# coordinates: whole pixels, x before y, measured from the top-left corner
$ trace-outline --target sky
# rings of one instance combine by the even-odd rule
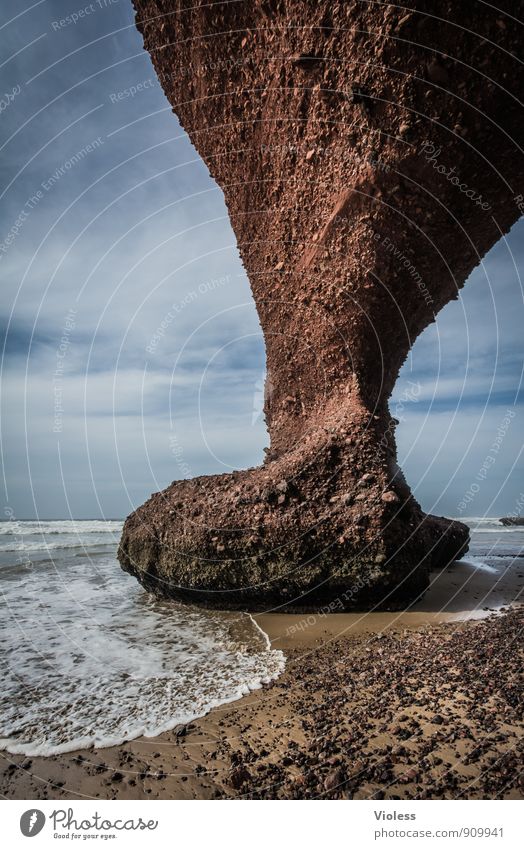
[[[135,26],[129,0],[82,2],[3,0],[0,12],[1,57],[0,185],[1,189],[0,270],[2,285],[1,439],[3,519],[120,518],[175,479],[258,465],[269,442],[262,413],[265,344],[222,194],[172,113]],[[450,303],[417,341],[401,373],[389,407],[400,422],[397,433],[399,463],[423,509],[447,516],[518,515],[524,498],[522,443],[522,363],[524,223],[521,219],[472,274],[458,301]]]

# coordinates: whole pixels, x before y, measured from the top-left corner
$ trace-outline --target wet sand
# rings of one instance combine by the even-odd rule
[[[256,618],[276,647],[284,648],[288,661],[285,673],[273,684],[187,725],[154,738],[141,738],[116,747],[86,750],[45,758],[30,758],[2,753],[1,792],[5,798],[29,799],[122,798],[130,799],[243,798],[517,798],[524,796],[522,686],[522,608],[507,610],[523,590],[524,564],[517,560],[505,574],[458,563],[435,578],[429,593],[408,611],[317,615],[259,614]]]
[[[274,648],[287,649],[291,647],[310,646],[319,641],[338,637],[381,632],[397,628],[418,628],[430,624],[449,623],[482,619],[497,611],[522,599],[524,590],[524,559],[516,558],[507,569],[503,570],[501,566],[491,566],[488,559],[482,568],[465,558],[432,575],[430,585],[423,598],[402,611],[368,611],[356,613],[337,613],[289,614],[273,613],[255,614],[254,618],[269,637]]]

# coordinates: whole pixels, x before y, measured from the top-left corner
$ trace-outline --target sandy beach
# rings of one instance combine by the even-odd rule
[[[523,723],[521,682],[523,609],[508,606],[522,592],[523,570],[518,560],[494,586],[491,571],[470,568],[467,563],[456,564],[435,578],[425,598],[407,612],[351,614],[260,614],[256,620],[288,658],[285,672],[276,682],[185,726],[153,738],[140,738],[116,747],[84,750],[45,758],[2,754],[1,789],[4,798],[50,799],[343,798],[523,798]]]

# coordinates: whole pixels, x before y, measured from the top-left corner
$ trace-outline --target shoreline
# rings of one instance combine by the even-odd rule
[[[278,679],[183,726],[150,738],[139,738],[114,747],[81,750],[48,757],[30,757],[2,752],[0,791],[5,799],[75,799],[320,798],[485,798],[491,789],[505,798],[523,798],[524,780],[517,781],[523,762],[524,725],[507,693],[514,701],[524,608],[511,606],[523,589],[523,565],[517,561],[503,575],[462,561],[433,576],[429,592],[406,612],[305,614],[255,613],[252,618],[267,635],[272,648],[285,650],[286,668]],[[486,693],[479,694],[479,658],[486,658],[486,672],[492,680]],[[499,762],[504,764],[504,787],[497,771]],[[445,645],[451,650],[434,666]],[[496,692],[496,701],[486,712],[484,708]],[[453,688],[469,687],[459,698]]]
[[[351,798],[400,799],[430,798],[524,798],[524,727],[516,682],[522,663],[521,633],[524,626],[524,608],[476,622],[428,625],[423,629],[394,629],[384,634],[339,637],[329,642],[315,642],[308,651],[289,649],[287,668],[277,681],[182,727],[153,738],[139,738],[118,747],[85,750],[41,759],[4,755],[1,792],[7,799],[97,799]],[[489,668],[489,679],[483,680],[482,666]]]
[[[486,562],[466,557],[439,571],[431,573],[430,585],[424,595],[405,610],[326,613],[252,613],[253,618],[268,635],[273,648],[285,649],[312,645],[318,640],[329,640],[339,637],[384,632],[398,628],[413,629],[434,625],[483,620],[491,614],[510,607],[515,600],[524,598],[524,563],[515,558],[508,569],[501,575]]]

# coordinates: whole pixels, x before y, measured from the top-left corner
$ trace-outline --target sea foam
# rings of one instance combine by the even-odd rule
[[[47,559],[40,559],[37,565],[4,562],[1,574],[4,610],[0,626],[0,639],[4,662],[4,677],[0,703],[0,747],[17,754],[50,755],[81,748],[115,745],[142,735],[153,736],[203,715],[214,707],[232,701],[280,675],[286,663],[282,652],[272,650],[267,636],[247,613],[206,611],[148,597],[135,580],[121,570],[115,558],[115,544],[112,540],[104,553],[79,559],[66,550],[57,550]],[[91,527],[83,537],[80,528],[76,529],[81,545],[94,533]]]

